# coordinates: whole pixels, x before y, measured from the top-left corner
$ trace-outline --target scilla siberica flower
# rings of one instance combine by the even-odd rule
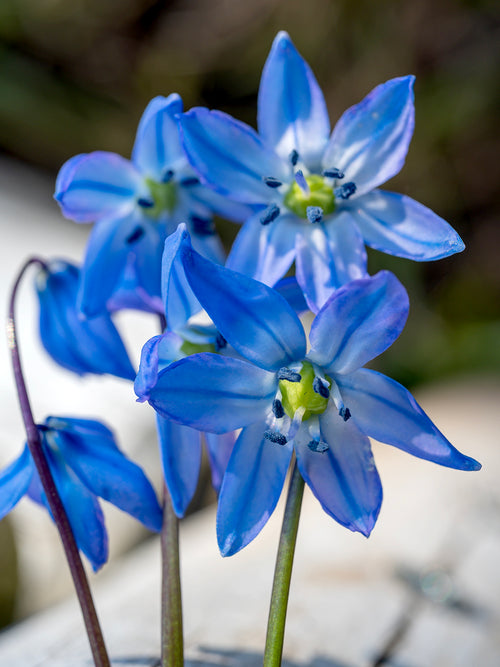
[[[287,302],[275,291],[261,283],[206,260],[192,249],[187,232],[182,227],[166,241],[164,265],[176,262],[178,274],[183,269],[187,281],[224,338],[244,359],[206,353],[196,354],[172,364],[160,372],[148,400],[159,414],[199,429],[219,434],[242,427],[227,467],[219,497],[217,531],[222,555],[232,555],[245,546],[259,533],[277,504],[294,449],[301,474],[327,513],[344,526],[368,536],[376,522],[382,499],[382,488],[368,440],[369,436],[441,465],[464,470],[478,470],[480,464],[457,451],[439,431],[404,387],[382,374],[362,367],[392,344],[403,329],[408,310],[408,295],[395,276],[388,272],[355,281],[337,290],[315,317],[309,336],[311,348],[306,354],[306,337],[301,323]]]
[[[75,156],[64,164],[58,175],[55,196],[65,216],[78,222],[96,222],[89,239],[83,267],[79,306],[85,315],[92,317],[105,311],[107,303],[118,291],[126,300],[112,303],[113,308],[132,307],[161,312],[160,270],[164,239],[182,221],[188,221],[195,247],[204,255],[219,262],[224,254],[212,220],[212,211],[242,221],[248,214],[247,207],[231,202],[202,186],[188,162],[180,143],[176,117],[183,109],[182,100],[176,93],[166,97],[156,97],[148,105],[140,121],[131,160],[109,152],[95,152]],[[123,293],[123,281],[134,288]]]
[[[285,274],[295,258],[297,279],[312,310],[316,312],[339,286],[366,275],[366,244],[387,253],[419,261],[438,259],[463,250],[464,244],[450,225],[424,206],[406,196],[377,189],[380,185],[398,173],[403,165],[414,128],[413,76],[396,78],[376,87],[363,101],[344,112],[330,136],[330,124],[324,97],[310,68],[297,51],[286,32],[277,35],[263,70],[258,97],[258,134],[250,127],[223,113],[195,107],[180,117],[183,142],[190,161],[203,180],[222,194],[260,209],[244,224],[229,255],[227,266],[271,285]]]
[[[118,449],[111,431],[100,422],[66,417],[48,417],[43,425],[38,426],[43,450],[68,517],[78,546],[88,559],[96,572],[108,559],[108,541],[104,518],[98,497],[108,501],[138,520],[151,530],[159,532],[162,524],[162,512],[153,489],[141,469],[131,461]],[[0,473],[0,519],[10,512],[24,495],[48,509],[48,504],[28,447],[26,445],[20,457]]]

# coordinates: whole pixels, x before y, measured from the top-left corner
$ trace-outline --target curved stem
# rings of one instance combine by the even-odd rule
[[[280,667],[282,658],[284,635],[290,583],[301,507],[304,487],[304,481],[298,469],[297,462],[295,461],[290,481],[282,527],[275,569],[269,615],[263,667]]]
[[[59,532],[80,605],[94,661],[96,667],[109,667],[110,664],[87,578],[67,515],[57,490],[48,464],[44,454],[38,429],[34,421],[23,373],[17,340],[14,310],[18,288],[26,270],[29,266],[37,264],[43,268],[47,268],[46,264],[38,258],[31,258],[23,266],[14,284],[10,300],[7,327],[7,333],[14,374],[22,416],[27,436],[27,443],[38,473],[55,523]]]

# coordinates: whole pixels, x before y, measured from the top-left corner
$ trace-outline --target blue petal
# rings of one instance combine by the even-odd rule
[[[144,187],[141,177],[131,162],[116,154],[107,152],[94,152],[73,157],[63,165],[56,181],[56,190],[54,196],[58,202],[65,216],[79,222],[89,222],[120,213],[125,214],[135,202],[136,197],[140,196]]]
[[[196,296],[224,338],[246,359],[267,370],[276,370],[304,357],[306,348],[306,340],[302,325],[290,306],[278,293],[265,285],[236,272],[217,265],[205,259],[191,249],[187,234],[185,231],[181,248],[186,275]]]
[[[244,222],[253,214],[254,209],[248,205],[235,201],[231,200],[208,187],[198,186],[189,189],[189,193],[191,198],[205,205],[214,213],[223,218],[236,222]]]
[[[390,80],[378,86],[358,104],[347,110],[340,119],[334,129],[323,159],[323,167],[328,168],[335,167],[345,173],[345,182],[353,181],[357,187],[356,196],[366,193],[398,173],[403,166],[414,129],[414,116],[413,75]]]
[[[290,277],[281,279],[273,288],[284,297],[296,313],[300,314],[308,310],[308,307],[301,289],[294,275]]]
[[[168,331],[164,334],[151,338],[143,347],[141,353],[140,367],[134,383],[134,390],[140,403],[149,399],[150,391],[156,384],[159,372],[172,362],[183,356],[181,349],[183,343],[183,339],[173,332]]]
[[[110,298],[106,301],[106,308],[111,312],[127,309],[138,310],[156,314],[163,314],[164,310],[162,300],[160,296],[150,295],[146,290],[139,282],[136,265],[136,257],[131,253],[127,260],[124,271]]]
[[[397,256],[420,261],[436,260],[461,251],[466,247],[460,237],[448,223],[425,206],[404,195],[377,190],[354,201],[349,211],[361,231],[366,244],[378,250]]]
[[[287,165],[269,148],[263,142],[251,127],[219,111],[211,111],[201,108],[194,108],[180,117],[183,143],[190,162],[205,183],[214,187],[220,193],[245,204],[264,204],[271,201],[277,196],[265,183],[263,179],[270,175],[282,181],[290,180],[291,172]]]
[[[321,439],[328,444],[328,450],[323,453],[311,451],[306,441],[296,442],[297,461],[301,474],[326,512],[342,525],[354,531],[358,531],[368,537],[372,530],[378,516],[382,500],[382,488],[368,438],[360,433],[352,420],[345,422],[331,406],[320,418]]]
[[[213,354],[204,353],[190,356],[172,364],[159,374],[156,386],[151,390],[149,402],[160,415],[201,430],[217,433],[224,433],[249,424],[265,417],[270,410],[278,383],[275,375],[241,360]]]
[[[262,437],[266,427],[264,422],[259,422],[244,429],[237,440],[224,477],[219,497],[217,519],[217,537],[220,551],[223,556],[229,556],[236,553],[248,544],[259,534],[274,510],[281,494],[290,462],[292,450],[290,444],[283,446],[273,443]]]
[[[311,69],[298,52],[286,32],[280,32],[275,39],[264,67],[260,84],[258,102],[258,125],[260,134],[266,142],[273,146],[278,154],[287,160],[292,150],[298,151],[300,158],[310,170],[318,170],[323,152],[328,141],[330,130],[330,123],[324,97]]]
[[[211,470],[212,484],[216,492],[219,492],[224,474],[235,444],[236,437],[234,432],[222,434],[214,434],[208,432],[204,434],[207,446],[208,457]]]
[[[26,445],[21,455],[15,461],[0,472],[0,520],[9,513],[27,492],[33,476],[34,466],[28,447]]]
[[[272,286],[287,273],[295,257],[295,236],[298,230],[298,226],[292,216],[283,215],[268,225],[262,225],[260,221],[263,212],[258,212],[245,223],[235,239],[226,263],[226,267]]]
[[[179,518],[183,517],[197,487],[201,462],[201,433],[189,427],[183,426],[157,415],[157,424],[161,456],[165,482],[170,494],[174,511]]]
[[[462,470],[478,470],[481,466],[477,461],[462,454],[453,447],[427,416],[409,392],[397,382],[377,372],[365,369],[361,369],[350,375],[337,378],[345,405],[349,408],[352,418],[363,433],[379,441],[392,445],[420,458],[432,461],[441,465]]]
[[[362,237],[357,229],[343,212],[324,224],[306,225],[296,240],[296,274],[297,280],[303,291],[309,307],[313,312],[317,312],[338,288],[349,282],[363,277],[367,274],[366,267],[366,253]]]
[[[46,434],[47,440],[56,444],[66,463],[73,471],[84,486],[95,495],[101,497],[138,520],[151,530],[160,531],[162,523],[162,512],[153,489],[140,467],[127,458],[118,448],[110,431],[106,433],[93,427],[94,422],[89,422],[87,428],[81,426],[82,419],[75,426],[70,418],[60,418],[57,420],[58,428],[53,428],[54,422],[48,421],[49,430]]]
[[[187,161],[180,140],[178,124],[175,116],[183,112],[183,104],[179,94],[172,94],[167,97],[159,96],[151,100],[145,110],[139,124],[132,154],[132,161],[142,173],[156,181],[161,182],[166,169],[171,168],[175,170],[184,165]]]
[[[311,350],[308,356],[315,363],[325,368],[328,372],[346,374],[356,370],[388,348],[397,339],[404,327],[409,309],[409,300],[406,290],[391,272],[381,271],[373,277],[355,281],[338,290],[319,312],[312,325],[310,335]]]
[[[99,374],[107,373],[130,380],[134,379],[135,373],[123,343],[111,319],[107,313],[92,319],[82,319],[76,307],[77,294],[79,286],[80,273],[77,267],[61,260],[49,263],[48,269],[43,269],[39,272],[36,283],[40,309],[40,335],[42,343],[47,351],[57,363],[71,371],[80,374],[90,373]]]

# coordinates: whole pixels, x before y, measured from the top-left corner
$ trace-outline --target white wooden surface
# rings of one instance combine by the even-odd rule
[[[456,472],[411,457],[388,446],[375,444],[375,455],[383,481],[385,498],[378,524],[369,540],[340,527],[325,515],[313,497],[306,492],[298,539],[288,616],[284,665],[319,667],[356,667],[390,665],[395,667],[464,666],[495,667],[500,665],[500,454],[499,417],[500,381],[466,379],[426,390],[418,396],[422,404],[455,445],[484,463],[481,473]],[[272,573],[282,510],[280,506],[260,537],[241,553],[227,560],[219,557],[215,542],[214,510],[210,508],[184,522],[181,537],[187,663],[191,665],[255,666],[261,664]],[[159,552],[156,538],[106,569],[95,581],[96,602],[114,665],[155,665],[159,654]],[[72,600],[24,622],[0,636],[0,665],[16,667],[84,667],[91,662],[76,603]]]

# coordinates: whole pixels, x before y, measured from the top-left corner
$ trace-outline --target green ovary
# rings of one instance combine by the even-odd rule
[[[284,198],[284,204],[292,211],[302,218],[307,218],[307,208],[311,206],[318,206],[322,208],[325,215],[332,213],[335,208],[335,197],[332,188],[326,184],[322,176],[313,174],[305,177],[310,191],[308,195],[300,187],[297,182],[293,182],[290,188]]]
[[[305,411],[303,416],[303,420],[307,420],[312,414],[321,414],[326,410],[328,403],[328,399],[315,392],[313,388],[313,384],[315,377],[314,370],[310,362],[304,361],[302,367],[299,372],[301,376],[301,382],[291,382],[287,380],[280,380],[279,386],[282,396],[281,401],[286,414],[293,419],[297,409],[303,407]],[[326,378],[330,383],[330,378]]]
[[[147,210],[147,215],[153,218],[157,218],[165,211],[171,213],[175,207],[177,202],[177,185],[173,182],[161,183],[147,177],[145,180],[150,192],[152,200],[154,201],[154,206],[148,209]]]
[[[210,343],[196,343],[186,340],[185,340],[181,346],[180,350],[184,355],[189,356],[193,354],[208,352],[212,353],[216,353],[215,345]]]

